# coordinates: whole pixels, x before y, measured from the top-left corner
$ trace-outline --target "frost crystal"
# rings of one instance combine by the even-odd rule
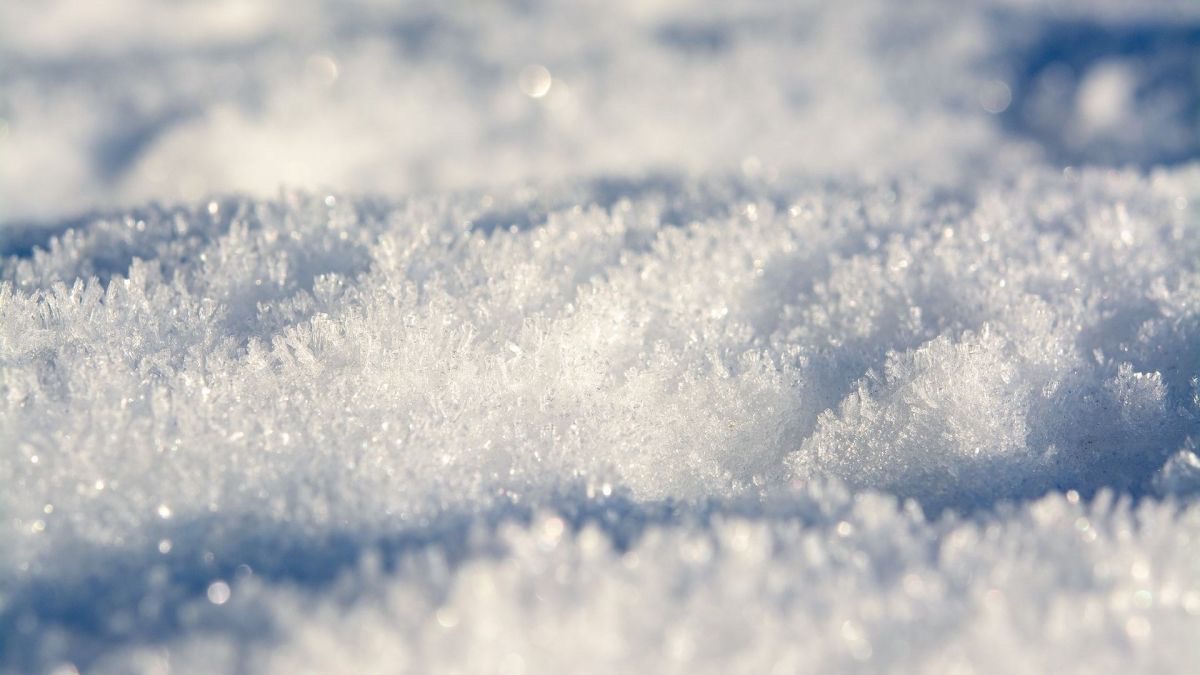
[[[669,2],[386,6],[371,2],[204,3],[122,0],[120,13],[4,3],[0,245],[0,672],[1189,672],[1200,659],[1200,569],[1194,562],[1200,527],[1200,175],[1196,163],[1196,7],[1173,4],[992,2],[955,5],[720,3],[686,9]]]

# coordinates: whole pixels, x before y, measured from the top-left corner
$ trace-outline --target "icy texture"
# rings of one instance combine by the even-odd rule
[[[1200,660],[1200,500],[1200,88],[1200,14],[1192,2],[776,3],[574,2],[570,3],[172,2],[49,3],[0,3],[0,493],[0,672],[1190,672]]]
[[[1188,562],[1196,509],[1146,505],[1141,512],[1165,531],[1136,528],[1126,507],[1063,505],[1060,497],[953,528],[941,509],[965,513],[1058,490],[1194,494],[1193,440],[1200,411],[1200,240],[1194,228],[1199,179],[1193,170],[1157,177],[1089,170],[1068,176],[1046,172],[953,195],[914,184],[781,186],[728,181],[569,185],[501,196],[469,194],[386,203],[294,194],[274,203],[234,200],[98,220],[5,263],[0,303],[5,584],[9,663],[45,663],[59,656],[89,663],[116,643],[167,640],[196,668],[271,626],[284,637],[250,649],[282,673],[321,654],[324,671],[353,655],[365,669],[412,658],[414,670],[493,662],[506,649],[540,672],[560,663],[537,643],[595,651],[596,668],[692,656],[718,670],[800,659],[819,670],[871,655],[918,669],[983,658],[996,640],[1046,639],[1029,663],[1040,666],[1112,632],[1104,658],[1156,665],[1166,656],[1136,650],[1197,626],[1195,567]],[[273,588],[277,581],[321,585],[378,547],[393,564],[415,549],[453,561],[438,582],[351,574],[349,586],[373,600],[343,601]],[[492,528],[536,508],[602,528],[544,558],[528,553],[548,525],[494,540]],[[452,640],[431,627],[433,607],[406,600],[442,588],[452,613],[480,621]],[[265,579],[266,620],[243,603],[239,573]],[[917,499],[931,520],[879,497],[842,497],[837,484]],[[793,515],[697,528],[692,519],[742,510]],[[1061,639],[1036,627],[1084,612],[1093,624]],[[848,528],[880,536],[830,540],[834,515],[854,508]],[[697,537],[725,552],[699,565],[679,542]],[[209,638],[173,637],[229,621],[255,628]],[[1139,555],[1166,567],[1150,581],[1127,569]],[[732,640],[723,622],[743,623],[754,639]],[[910,608],[927,586],[932,608]],[[1094,517],[1102,540],[1079,532]],[[954,544],[966,536],[995,549]],[[625,559],[602,551],[630,545]],[[644,599],[645,619],[629,616]]]

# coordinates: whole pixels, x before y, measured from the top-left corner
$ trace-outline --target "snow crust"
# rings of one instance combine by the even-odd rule
[[[1200,520],[1200,140],[1194,54],[1200,39],[1195,5],[1177,3],[889,5],[607,3],[386,6],[382,3],[164,3],[126,0],[87,10],[74,4],[5,3],[0,213],[0,671],[23,672],[1187,672],[1199,661],[1200,571],[1194,560]]]

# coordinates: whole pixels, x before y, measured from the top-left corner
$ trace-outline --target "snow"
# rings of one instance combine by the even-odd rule
[[[1200,15],[1190,3],[813,4],[541,3],[170,3],[124,0],[103,10],[69,3],[5,3],[0,133],[0,672],[75,672],[1188,672],[1199,659],[1200,575],[1192,552],[1200,530],[1200,139],[1195,126]]]

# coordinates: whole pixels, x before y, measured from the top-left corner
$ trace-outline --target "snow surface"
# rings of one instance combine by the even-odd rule
[[[123,0],[100,4],[14,1],[1,5],[0,150],[0,672],[1189,672],[1200,662],[1200,448],[1200,11],[1194,3],[676,3],[260,3]]]

